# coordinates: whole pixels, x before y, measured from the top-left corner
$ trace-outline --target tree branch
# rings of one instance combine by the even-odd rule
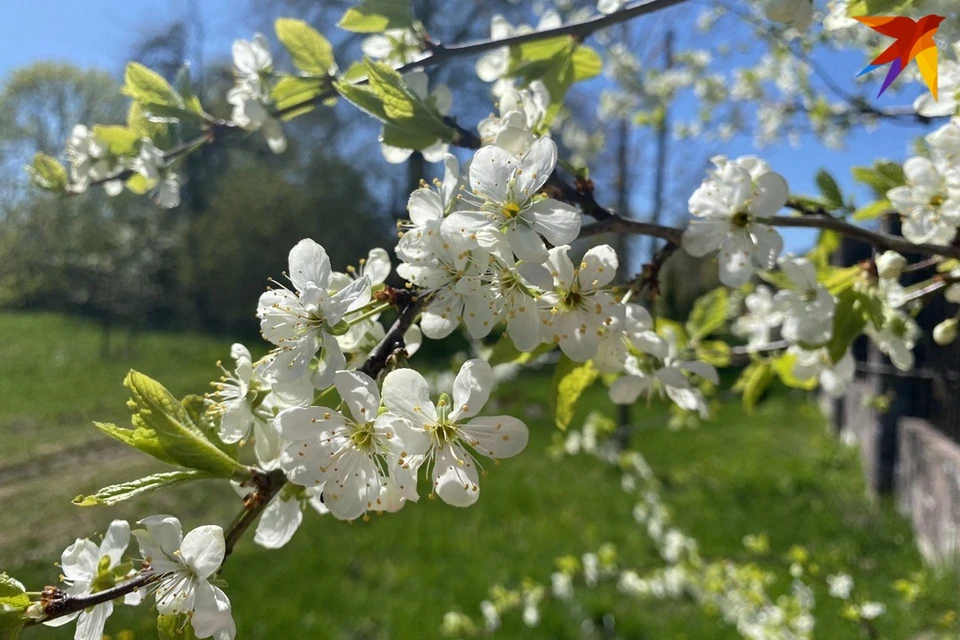
[[[137,575],[131,579],[99,592],[83,596],[76,596],[68,594],[56,587],[45,587],[40,602],[43,613],[42,617],[29,619],[24,626],[30,626],[78,612],[90,607],[108,602],[126,595],[151,584],[159,579],[159,575],[149,571],[146,565]]]
[[[114,600],[159,580],[160,576],[149,571],[149,566],[145,564],[137,576],[110,589],[84,596],[72,596],[55,587],[47,587],[40,602],[43,613],[42,617],[29,620],[26,625],[33,625],[81,611],[89,607]],[[405,347],[404,334],[409,329],[420,310],[423,301],[415,293],[405,289],[392,291],[400,315],[382,340],[374,349],[359,370],[375,378],[384,370],[391,356]],[[258,471],[253,478],[257,489],[244,500],[244,509],[225,533],[225,554],[224,563],[245,533],[288,482],[280,469],[268,472]]]
[[[756,218],[757,222],[778,227],[807,228],[826,229],[834,231],[882,249],[891,249],[903,254],[921,254],[931,256],[941,256],[960,259],[960,247],[927,243],[915,244],[901,237],[879,232],[875,232],[843,221],[834,217],[817,213],[802,216],[775,216],[768,218]]]

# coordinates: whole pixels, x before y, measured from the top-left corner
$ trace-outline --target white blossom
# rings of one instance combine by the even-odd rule
[[[913,351],[921,332],[916,322],[913,318],[900,311],[885,306],[884,311],[884,321],[882,327],[878,329],[868,322],[865,332],[882,352],[887,355],[898,369],[905,371],[913,368],[915,361]]]
[[[504,233],[517,259],[540,263],[546,260],[548,254],[543,238],[555,246],[571,243],[580,232],[581,214],[572,206],[548,197],[540,191],[552,173],[557,162],[557,147],[550,138],[541,138],[532,144],[526,153],[519,159],[500,147],[486,145],[477,152],[470,166],[469,175],[471,193],[461,198],[460,210],[456,210],[443,220],[440,228],[447,237],[463,237],[479,243],[484,239],[477,233],[487,227]]]
[[[369,285],[365,275],[338,291],[332,292],[328,289],[332,272],[329,259],[323,247],[310,239],[301,240],[289,253],[289,276],[294,289],[271,289],[261,295],[258,306],[258,313],[264,338],[279,348],[265,371],[279,382],[293,382],[308,374],[311,359],[321,351],[321,361],[313,375],[314,385],[325,389],[332,381],[333,373],[344,366],[345,359],[333,332],[348,311],[361,307],[368,301]]]
[[[114,520],[109,526],[103,540],[99,546],[88,539],[78,539],[62,552],[60,566],[67,587],[63,590],[70,596],[88,596],[110,588],[133,576],[135,572],[130,564],[122,561],[130,539],[130,525],[124,520]],[[106,620],[113,613],[113,601],[108,601],[43,623],[48,626],[58,627],[76,620],[75,640],[101,640]],[[139,592],[131,592],[124,597],[123,602],[129,605],[138,605],[141,599]]]
[[[755,290],[746,296],[744,302],[747,311],[735,319],[732,327],[733,333],[738,336],[748,338],[748,348],[761,347],[770,343],[772,339],[773,332],[783,321],[783,314],[774,301],[774,296],[768,286],[758,285]]]
[[[925,157],[912,157],[904,163],[903,168],[906,184],[889,190],[887,196],[894,208],[904,216],[902,231],[904,237],[914,243],[949,244],[956,235],[960,220],[960,175],[948,168],[944,162],[937,163]]]
[[[210,583],[209,579],[220,567],[225,556],[225,542],[222,528],[214,525],[200,526],[183,536],[179,519],[168,515],[153,515],[138,521],[146,528],[133,531],[142,555],[149,564],[150,571],[159,578],[156,589],[156,607],[159,614],[170,615],[193,613],[189,620],[198,638],[213,637],[217,640],[231,640],[237,635],[229,600],[223,591]]]
[[[787,352],[795,357],[795,361],[792,373],[798,380],[808,380],[817,376],[821,388],[830,396],[839,397],[845,393],[848,384],[853,380],[855,373],[855,361],[849,350],[834,364],[826,348],[807,350],[797,346],[791,346]]]
[[[596,246],[587,251],[576,269],[568,255],[570,247],[565,245],[555,247],[549,251],[547,265],[554,280],[554,288],[542,297],[545,307],[542,332],[545,340],[557,343],[562,351],[572,360],[583,363],[593,357],[598,351],[602,334],[617,322],[624,322],[625,311],[605,289],[614,279],[618,265],[617,255],[609,245]]]
[[[826,578],[828,586],[828,592],[831,597],[847,600],[850,596],[854,585],[853,580],[849,575],[840,572],[839,574],[831,575]]]
[[[771,269],[783,246],[782,238],[772,227],[754,221],[758,217],[772,216],[784,206],[788,195],[788,185],[780,175],[770,170],[764,162],[752,157],[745,157],[731,161],[722,156],[712,158],[716,168],[691,197],[689,203],[690,212],[699,219],[693,221],[683,234],[682,243],[687,252],[698,258],[719,249],[720,281],[729,287],[741,287],[759,269]]]
[[[71,183],[80,191],[84,191],[93,182],[107,181],[103,183],[104,191],[111,196],[117,196],[123,189],[123,182],[117,179],[107,180],[122,168],[117,161],[110,156],[108,145],[96,137],[94,132],[83,125],[77,124],[73,128],[70,136],[67,141],[65,152],[70,170]]]
[[[783,314],[782,335],[786,340],[814,345],[824,344],[832,336],[833,320],[836,304],[832,295],[818,282],[815,265],[805,258],[797,258],[789,255],[782,257],[779,261],[781,269],[796,289],[785,289],[777,292],[774,298],[775,305]]]
[[[443,393],[437,405],[431,400],[428,384],[421,374],[411,369],[396,369],[385,376],[382,388],[383,402],[390,415],[404,419],[429,438],[429,447],[425,454],[411,457],[410,466],[415,469],[424,464],[429,467],[435,494],[450,505],[464,507],[474,504],[479,496],[479,476],[477,462],[470,450],[496,460],[517,455],[526,447],[528,436],[527,426],[517,418],[507,415],[476,417],[488,400],[494,381],[493,372],[489,364],[482,360],[472,359],[463,364],[453,384],[453,402]]]
[[[345,415],[326,407],[291,408],[280,413],[276,421],[278,433],[288,442],[281,457],[281,466],[290,481],[306,487],[322,487],[324,504],[336,518],[347,520],[355,519],[368,511],[389,511],[385,495],[388,488],[384,480],[389,474],[404,500],[417,500],[416,481],[406,458],[424,454],[428,444],[426,434],[414,430],[404,421],[388,413],[379,415],[380,395],[375,381],[361,372],[338,371],[334,383],[349,412]]]

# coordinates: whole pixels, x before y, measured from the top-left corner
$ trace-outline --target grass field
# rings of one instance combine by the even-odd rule
[[[631,517],[633,498],[621,491],[618,473],[585,456],[557,461],[545,453],[555,432],[548,410],[549,378],[533,373],[502,387],[497,396],[498,410],[525,418],[531,430],[530,446],[522,456],[488,468],[478,505],[463,511],[426,499],[398,513],[348,525],[308,511],[303,527],[285,549],[268,552],[245,540],[223,571],[242,638],[437,638],[443,613],[455,608],[475,616],[492,583],[519,584],[525,577],[548,583],[555,557],[593,550],[606,541],[616,544],[623,564],[648,569],[662,565],[654,547]],[[745,416],[731,398],[715,420],[691,431],[667,431],[662,407],[636,409],[634,442],[663,483],[662,496],[681,528],[698,539],[703,557],[753,561],[740,542],[746,534],[767,534],[772,552],[760,562],[778,572],[772,593],[789,589],[787,551],[796,543],[807,548],[826,573],[843,570],[855,577],[858,595],[887,603],[890,611],[876,622],[881,639],[906,640],[928,630],[946,631],[957,605],[958,583],[953,575],[923,568],[907,526],[890,505],[867,500],[855,452],[836,443],[808,398],[777,393],[753,416]],[[180,516],[187,527],[208,522],[226,524],[240,505],[229,487],[204,483],[110,509],[72,507],[70,497],[156,468],[149,458],[112,446],[89,425],[90,418],[119,420],[124,415],[122,377],[131,366],[158,378],[178,394],[202,391],[229,345],[195,336],[142,335],[128,357],[99,358],[100,336],[95,326],[54,316],[0,315],[0,450],[0,566],[35,589],[54,582],[59,571],[51,564],[74,535],[100,531],[113,517],[136,518],[163,511]],[[598,617],[610,611],[618,622],[615,637],[658,640],[737,639],[738,634],[689,600],[671,602],[627,600],[606,587],[590,594],[585,603]],[[547,605],[540,626],[530,631],[516,617],[505,619],[502,637],[581,638],[563,606]],[[861,632],[839,613],[841,603],[817,591],[817,639],[857,639]],[[136,638],[155,637],[152,615],[143,609],[118,608],[106,632],[130,629]],[[909,606],[898,596],[893,584],[903,577],[921,585],[925,594]],[[587,394],[581,408],[612,411],[601,388]],[[28,630],[28,637],[67,638],[72,631]]]

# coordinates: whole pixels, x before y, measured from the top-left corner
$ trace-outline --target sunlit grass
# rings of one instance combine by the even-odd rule
[[[619,474],[587,456],[556,461],[546,452],[555,434],[548,408],[549,376],[531,373],[500,387],[494,409],[526,419],[533,437],[523,455],[486,468],[477,505],[463,511],[426,498],[396,514],[348,524],[309,512],[295,539],[281,551],[264,551],[245,539],[223,572],[242,638],[437,638],[443,613],[458,608],[477,618],[477,606],[495,582],[516,586],[527,577],[547,584],[557,556],[594,551],[605,542],[616,544],[622,565],[642,572],[663,564],[631,514],[634,499],[620,489]],[[907,525],[890,505],[867,500],[855,451],[841,446],[827,431],[815,407],[804,396],[775,395],[753,416],[746,416],[730,397],[716,420],[693,430],[669,432],[663,405],[634,409],[634,445],[648,460],[662,483],[662,496],[681,528],[698,539],[703,557],[758,562],[777,573],[773,595],[789,590],[787,554],[792,545],[804,545],[826,573],[843,570],[854,576],[858,596],[885,602],[891,610],[876,622],[883,638],[901,640],[940,626],[938,622],[956,608],[957,582],[949,575],[923,569]],[[22,396],[0,411],[4,442],[27,450],[55,434],[10,430],[11,419],[57,416],[94,441],[104,441],[85,422],[70,423],[70,417],[102,411],[113,417],[123,414],[122,374],[130,367],[142,368],[178,393],[203,390],[227,344],[196,337],[144,336],[134,359],[117,362],[99,362],[97,330],[56,316],[0,316],[0,326],[26,343],[20,350],[0,344],[0,399],[17,389]],[[240,505],[231,490],[213,482],[105,510],[69,506],[72,495],[155,467],[148,458],[114,449],[100,459],[64,463],[47,475],[0,487],[0,531],[9,532],[2,547],[3,567],[34,588],[55,582],[58,572],[51,564],[73,537],[103,530],[112,517],[135,519],[161,510],[182,516],[186,527],[208,522],[226,524]],[[584,597],[585,614],[598,620],[612,613],[616,638],[689,639],[735,638],[739,635],[690,601],[665,602],[628,600],[606,586]],[[581,638],[566,604],[549,604],[539,627],[529,631],[516,616],[504,620],[503,638]],[[841,603],[817,589],[817,638],[861,638],[858,628],[840,616]],[[119,607],[106,632],[132,629],[138,638],[154,637],[153,618],[146,610]],[[894,581],[919,573],[927,594],[911,606],[903,603],[894,590]],[[772,552],[761,558],[748,554],[741,542],[746,534],[767,534]],[[591,408],[614,414],[600,388],[588,392],[574,427]],[[50,327],[59,327],[70,347],[50,348]],[[29,630],[34,637],[71,637],[72,630]],[[71,390],[50,405],[38,400],[64,386]],[[64,354],[54,373],[41,362],[52,353]],[[24,548],[36,559],[16,566]],[[34,384],[9,378],[24,375]]]

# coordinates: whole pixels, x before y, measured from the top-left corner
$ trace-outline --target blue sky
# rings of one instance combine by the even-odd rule
[[[0,49],[0,77],[16,68],[40,60],[61,60],[87,67],[98,67],[120,76],[125,61],[136,42],[172,18],[189,15],[195,4],[205,30],[204,57],[207,62],[228,57],[231,41],[237,37],[249,37],[254,28],[246,2],[234,0],[168,0],[164,2],[137,0],[122,3],[117,0],[35,0],[6,3],[0,35],[4,44]],[[831,172],[846,190],[854,188],[849,169],[852,165],[869,164],[876,158],[904,159],[909,141],[924,130],[918,127],[884,126],[877,132],[860,131],[849,137],[846,149],[837,151],[828,150],[812,137],[804,138],[799,148],[780,145],[757,150],[747,135],[726,143],[715,143],[710,148],[730,156],[758,153],[787,178],[795,193],[815,193],[814,175],[821,166]],[[848,53],[821,60],[838,83],[852,86],[853,78],[864,64],[863,54]],[[890,92],[874,102],[879,107],[908,105],[913,93],[896,95]],[[787,248],[798,250],[809,244],[811,235],[802,231],[787,232]],[[873,92],[873,84],[879,85],[882,74],[864,89]]]

